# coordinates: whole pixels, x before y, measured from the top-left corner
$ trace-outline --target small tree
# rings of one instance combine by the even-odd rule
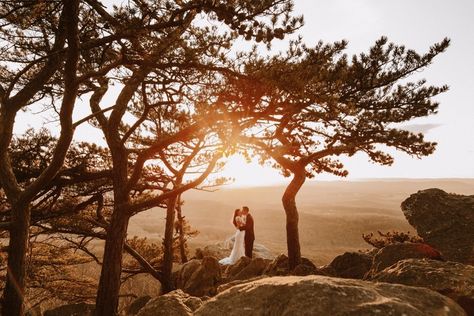
[[[31,209],[30,243],[27,264],[27,276],[26,299],[28,308],[46,301],[60,300],[66,302],[91,301],[95,296],[97,283],[80,276],[77,266],[87,263],[103,264],[100,255],[91,245],[98,240],[105,240],[113,203],[109,196],[112,190],[111,173],[107,168],[110,163],[110,152],[93,144],[83,143],[72,143],[62,169],[44,190],[36,196]],[[21,137],[13,139],[10,150],[10,155],[15,162],[13,170],[22,187],[33,181],[45,166],[57,141],[47,130],[34,131],[30,129]],[[148,273],[164,284],[163,269],[163,248],[147,241],[133,236],[125,243],[125,251],[129,254],[125,263],[124,280],[140,273]],[[144,171],[144,182],[139,183],[133,193],[136,198],[145,191],[151,188],[162,188],[156,185],[157,180],[168,182],[166,175],[159,175],[156,168],[146,167]],[[11,210],[4,196],[0,191],[0,228],[8,228],[11,221]],[[178,245],[173,247],[174,261],[178,259]]]
[[[61,228],[68,224],[70,228],[77,229],[80,225],[78,219],[87,218],[99,200],[97,187],[106,190],[110,175],[106,172],[94,172],[102,165],[107,165],[107,151],[97,146],[80,143],[72,146],[67,154],[62,168],[43,190],[37,193],[32,201],[28,244],[25,263],[26,275],[26,285],[23,299],[29,308],[44,302],[58,301],[73,303],[94,300],[97,283],[93,278],[81,275],[81,266],[91,263],[95,260],[89,254],[82,251],[93,238],[82,236],[77,241],[68,231],[60,232]],[[14,174],[21,187],[28,187],[46,167],[58,140],[45,130],[37,132],[29,130],[21,137],[12,138],[9,154],[15,164],[12,165]],[[2,238],[10,238],[9,228],[13,219],[12,209],[7,199],[0,190],[0,230],[8,229],[2,232]],[[6,258],[8,253],[2,251],[2,255]],[[1,287],[5,289],[5,281]]]
[[[337,158],[342,155],[350,157],[359,151],[367,154],[371,161],[385,165],[393,164],[393,159],[387,149],[391,147],[419,158],[433,153],[436,143],[425,141],[423,135],[404,130],[401,124],[414,118],[423,117],[436,113],[438,103],[433,101],[433,97],[447,90],[447,86],[437,87],[427,85],[425,80],[414,82],[406,81],[409,76],[427,67],[437,55],[443,52],[450,45],[447,39],[431,47],[428,53],[421,55],[402,46],[387,43],[387,39],[382,37],[368,52],[353,56],[350,60],[342,53],[346,45],[345,41],[329,45],[318,44],[315,48],[309,48],[299,42],[293,42],[287,54],[264,58],[250,54],[246,68],[248,77],[231,80],[220,96],[219,101],[226,104],[229,112],[241,106],[252,111],[258,110],[268,114],[259,118],[257,126],[242,130],[240,141],[259,153],[262,161],[274,160],[273,166],[292,178],[283,195],[282,200],[286,216],[287,243],[290,269],[296,268],[301,259],[298,226],[298,214],[295,197],[306,180],[324,171],[339,176],[346,176],[348,172]]]

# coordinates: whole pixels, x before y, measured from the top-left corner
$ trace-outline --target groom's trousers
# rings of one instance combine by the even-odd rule
[[[251,258],[252,258],[253,249],[254,239],[255,238],[247,238],[247,236],[246,235],[244,239],[245,245],[245,256]]]

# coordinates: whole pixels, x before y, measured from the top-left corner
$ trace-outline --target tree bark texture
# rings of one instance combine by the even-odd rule
[[[58,49],[64,45],[64,34],[68,42],[68,50],[64,67],[64,90],[60,113],[61,132],[50,163],[46,169],[30,184],[22,191],[13,172],[8,155],[8,147],[11,141],[15,117],[18,110],[27,105],[35,95],[56,71],[61,63],[56,57],[51,57],[45,65],[27,85],[11,98],[3,101],[0,116],[0,168],[1,184],[12,207],[12,216],[10,228],[8,255],[7,278],[5,289],[3,294],[2,311],[3,315],[10,315],[15,316],[24,314],[25,293],[26,283],[26,255],[28,248],[30,219],[31,215],[31,202],[39,191],[52,180],[62,166],[71,141],[73,136],[72,114],[78,89],[77,76],[77,65],[79,57],[78,16],[79,0],[64,1],[64,7],[60,19],[60,30],[53,49]]]
[[[300,248],[298,224],[299,218],[296,202],[296,196],[306,179],[304,171],[293,172],[293,179],[287,187],[283,195],[282,200],[283,205],[286,215],[287,246],[289,262],[289,271],[293,270],[301,261],[301,252]]]
[[[186,240],[184,234],[184,217],[182,216],[181,199],[178,199],[177,208],[176,210],[177,212],[178,227],[177,227],[179,239],[179,244],[181,263],[183,264],[187,262],[188,261],[186,251],[186,244],[185,246]]]
[[[110,225],[107,231],[107,236],[105,245],[103,262],[96,301],[96,316],[110,316],[117,315],[121,282],[122,261],[124,244],[127,236],[127,231],[129,220],[129,216],[128,211],[119,207],[113,211]]]
[[[2,315],[24,315],[25,301],[26,256],[28,247],[30,219],[30,208],[29,203],[26,204],[17,204],[12,207],[12,220],[11,220],[8,257],[8,264],[6,285],[4,291],[2,310]]]
[[[174,289],[174,283],[173,285],[172,275],[173,259],[174,255],[173,250],[173,237],[174,229],[175,215],[176,205],[178,197],[174,196],[167,201],[167,209],[165,229],[165,233],[163,242],[163,246],[164,251],[163,256],[163,268],[162,266],[163,280],[161,290],[162,294],[168,293]]]

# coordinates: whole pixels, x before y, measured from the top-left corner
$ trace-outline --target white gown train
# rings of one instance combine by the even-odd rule
[[[244,229],[243,231],[237,230],[234,236],[234,243],[230,256],[222,259],[218,262],[221,264],[225,265],[229,265],[233,264],[242,257],[245,256],[245,246],[244,241],[245,233]]]

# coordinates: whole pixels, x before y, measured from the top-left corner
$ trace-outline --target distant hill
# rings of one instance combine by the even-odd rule
[[[371,180],[347,181],[308,181],[301,190],[297,198],[300,217],[300,236],[303,256],[308,257],[318,264],[326,264],[336,255],[349,250],[362,249],[370,247],[361,238],[361,233],[392,230],[413,231],[400,210],[400,203],[411,194],[424,189],[436,187],[452,193],[474,195],[474,179],[375,179]],[[182,211],[193,227],[199,230],[200,234],[190,242],[192,248],[221,241],[231,236],[234,231],[231,221],[233,210],[244,205],[248,205],[255,219],[256,242],[264,245],[275,253],[286,252],[285,214],[281,204],[281,198],[285,186],[272,186],[270,187],[224,188],[214,192],[194,191],[188,192],[183,196],[185,203]],[[164,224],[164,210],[157,209],[140,214],[132,219],[129,232],[161,241]]]

